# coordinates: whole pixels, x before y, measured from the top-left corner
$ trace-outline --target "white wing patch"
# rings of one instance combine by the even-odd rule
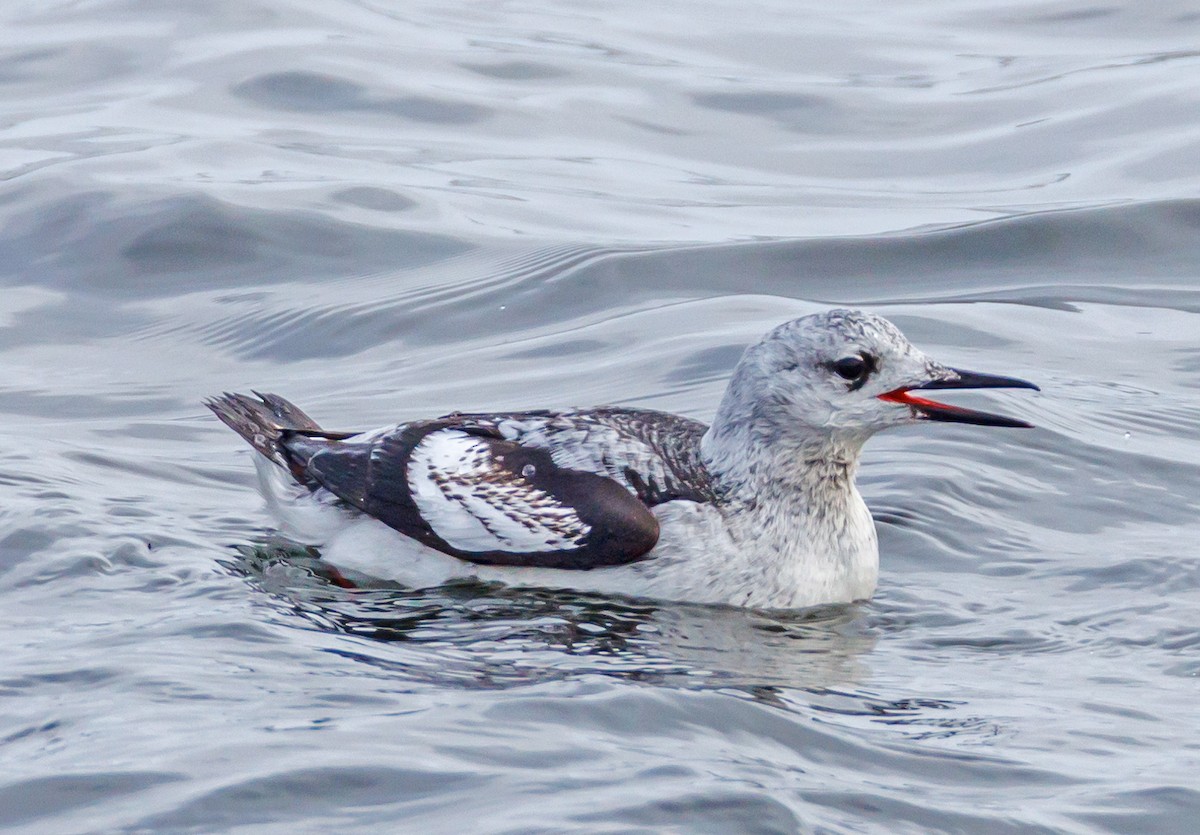
[[[664,484],[667,480],[667,472],[661,457],[649,444],[603,424],[578,420],[572,411],[551,417],[511,418],[498,423],[497,428],[504,437],[528,447],[546,449],[557,466],[585,471],[611,478],[632,492],[634,488],[625,472],[627,467],[642,475],[644,480]]]
[[[497,463],[486,440],[458,430],[446,429],[430,433],[413,448],[406,478],[415,504],[422,517],[439,537],[456,549],[471,552],[501,551],[524,552],[558,551],[579,546],[590,530],[572,507],[561,503],[548,493],[535,487],[524,476],[506,470]]]

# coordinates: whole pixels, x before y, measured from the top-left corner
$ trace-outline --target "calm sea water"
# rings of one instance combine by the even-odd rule
[[[0,828],[16,832],[1194,832],[1200,809],[1200,119],[1200,13],[1193,2],[671,2],[214,2],[195,8],[146,0],[7,3],[0,12],[0,485]],[[869,445],[861,482],[879,525],[883,569],[879,596],[864,605],[782,614],[480,587],[346,590],[330,583],[315,555],[277,538],[254,490],[250,450],[199,406],[204,395],[253,387],[286,394],[332,428],[359,428],[454,410],[624,403],[709,418],[742,346],[779,321],[837,303],[883,312],[944,362],[1035,379],[1044,393],[962,398],[1033,419],[1035,432],[930,425],[881,436]]]

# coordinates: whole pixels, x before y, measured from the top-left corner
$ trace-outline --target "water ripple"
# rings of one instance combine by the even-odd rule
[[[835,11],[791,3],[658,5],[608,0],[597,6],[213,2],[204,6],[106,0],[100,3],[4,6],[0,77],[7,117],[0,126],[0,573],[7,653],[0,683],[0,819],[20,831],[647,831],[1191,831],[1196,815],[1197,564],[1200,217],[1195,78],[1200,18],[1189,4],[842,3]],[[416,590],[373,584],[347,589],[311,549],[277,540],[255,495],[249,450],[201,409],[202,396],[244,386],[280,391],[334,426],[360,427],[458,409],[636,403],[709,419],[742,346],[778,322],[831,304],[868,306],[896,320],[917,344],[947,363],[1035,379],[1042,393],[953,393],[956,400],[1026,416],[1040,428],[1019,434],[930,425],[885,434],[869,443],[860,482],[879,525],[883,577],[873,602],[800,613],[757,612],[472,585]]]

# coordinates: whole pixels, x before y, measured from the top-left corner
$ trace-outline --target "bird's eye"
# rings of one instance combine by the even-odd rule
[[[856,391],[865,385],[869,376],[877,367],[875,358],[869,354],[864,352],[854,356],[844,357],[832,362],[828,366],[832,371],[851,383],[848,390]]]
[[[832,370],[844,379],[852,381],[860,379],[868,373],[871,367],[867,360],[862,356],[852,356],[839,359],[831,364]]]

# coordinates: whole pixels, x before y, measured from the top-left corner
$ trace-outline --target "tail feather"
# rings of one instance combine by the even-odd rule
[[[220,420],[236,432],[260,453],[273,462],[290,470],[294,469],[283,442],[290,433],[322,433],[320,426],[295,405],[277,395],[254,392],[255,398],[242,394],[226,392],[220,396],[208,399],[204,403]]]

